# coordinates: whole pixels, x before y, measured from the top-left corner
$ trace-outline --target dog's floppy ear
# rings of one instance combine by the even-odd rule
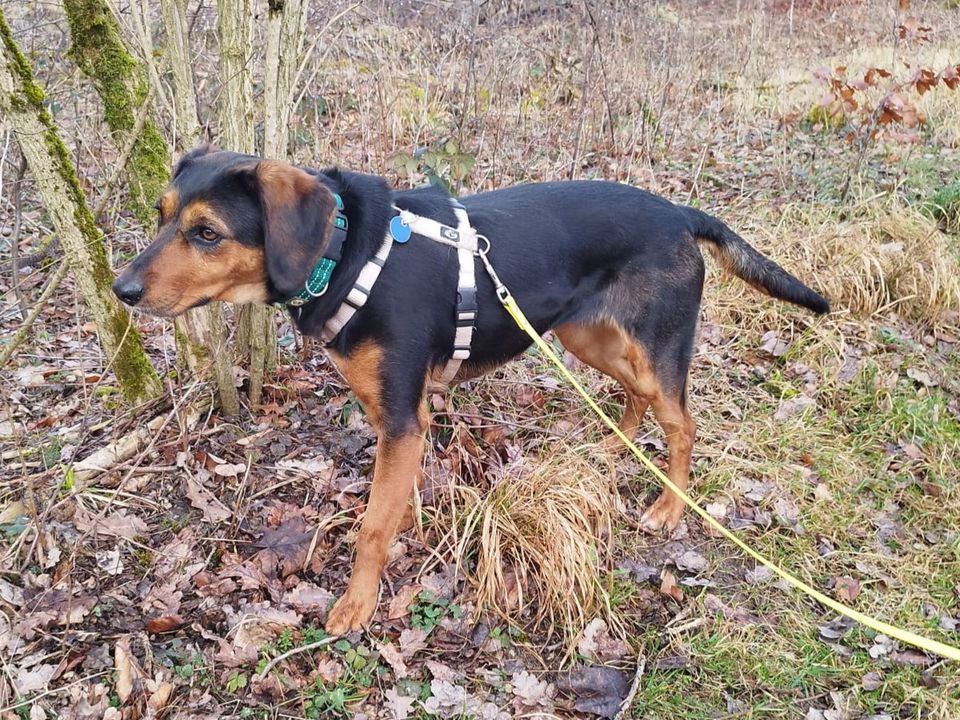
[[[284,297],[294,296],[303,288],[328,241],[336,206],[334,195],[314,176],[301,169],[280,161],[264,160],[257,165],[256,174],[263,214],[265,251],[267,274],[278,294]]]

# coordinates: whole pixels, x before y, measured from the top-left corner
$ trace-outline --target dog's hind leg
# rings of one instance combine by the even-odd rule
[[[585,363],[616,379],[624,389],[628,399],[619,429],[632,440],[648,405],[652,407],[665,436],[669,453],[668,477],[681,491],[687,488],[696,426],[686,409],[685,388],[686,362],[682,359],[689,353],[680,353],[681,358],[665,357],[661,359],[659,373],[655,368],[645,347],[624,329],[612,322],[600,322],[592,324],[570,324],[557,327],[556,332],[564,346]],[[676,528],[683,513],[683,501],[673,492],[665,487],[660,496],[641,518],[641,528],[650,531]],[[623,447],[620,438],[613,436],[606,441],[610,448]]]
[[[632,341],[625,332],[613,324],[599,323],[586,325],[572,323],[556,327],[555,332],[565,348],[586,364],[618,381],[626,395],[624,411],[619,423],[619,428],[629,439],[634,440],[649,404],[645,396],[637,391],[634,366],[631,362],[629,349]],[[625,448],[620,438],[613,434],[603,442],[609,452],[622,452]]]

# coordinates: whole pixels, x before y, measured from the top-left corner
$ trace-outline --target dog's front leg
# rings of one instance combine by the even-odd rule
[[[372,486],[357,545],[353,571],[346,591],[333,607],[326,621],[326,632],[337,635],[364,627],[369,621],[376,607],[380,579],[389,546],[400,522],[408,512],[408,502],[419,471],[424,442],[422,431],[393,437],[380,433]]]

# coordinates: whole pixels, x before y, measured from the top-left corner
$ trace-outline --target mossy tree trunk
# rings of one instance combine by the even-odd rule
[[[68,55],[93,83],[103,103],[105,119],[120,148],[134,129],[138,109],[147,97],[148,85],[145,73],[123,44],[118,25],[104,0],[64,0],[64,7],[70,28],[72,43]],[[155,219],[154,204],[169,180],[169,152],[163,137],[153,122],[148,121],[135,145],[127,168],[131,197],[131,209],[145,227],[150,227]]]
[[[145,227],[152,227],[155,221],[154,204],[169,180],[170,154],[166,142],[153,122],[147,121],[140,136],[132,139],[136,115],[143,111],[142,106],[147,100],[148,74],[127,49],[118,24],[105,0],[65,0],[64,5],[70,27],[72,44],[69,55],[93,83],[103,104],[105,119],[119,147],[133,139],[135,146],[126,169],[130,190],[130,208]],[[218,305],[191,310],[175,320],[175,334],[180,362],[195,374],[205,374],[212,365],[223,412],[230,416],[239,413],[239,402],[233,379],[231,358],[226,349],[226,331],[221,309]],[[188,81],[189,101],[181,103],[186,109],[192,102],[193,116],[177,117],[178,127],[185,123],[194,140],[200,136],[192,82]],[[183,58],[173,58],[172,68],[183,71],[177,64]],[[190,67],[187,63],[185,70],[189,79]],[[159,97],[163,89],[158,87],[156,91]]]
[[[234,381],[232,353],[228,345],[228,335],[221,302],[188,311],[174,322],[178,351],[192,372],[199,372],[211,366],[217,384],[221,410],[225,415],[238,415],[240,409],[239,398]],[[173,81],[174,106],[176,111],[176,135],[179,151],[186,151],[198,144],[203,135],[198,116],[185,14],[186,6],[185,0],[161,0],[161,7],[166,33],[168,59]]]
[[[31,67],[17,46],[0,9],[0,111],[15,134],[48,213],[58,234],[83,298],[93,317],[103,349],[126,398],[135,404],[160,394],[160,382],[145,352],[138,332],[131,324],[129,314],[115,298],[110,288],[113,278],[102,237],[88,208],[70,157],[44,105],[44,93],[35,82]]]
[[[251,20],[253,16],[250,0],[218,0],[218,31],[220,50],[220,75],[222,88],[220,112],[221,144],[226,149],[253,154],[255,150],[251,61]],[[276,364],[276,336],[273,307],[258,305],[244,305],[238,311],[239,330],[237,338],[241,351],[249,355],[249,396],[252,407],[260,404],[265,371]]]

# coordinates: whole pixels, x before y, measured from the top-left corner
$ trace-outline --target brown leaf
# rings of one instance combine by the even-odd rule
[[[394,687],[387,690],[384,694],[385,701],[385,706],[393,720],[406,720],[410,715],[414,706],[417,702],[417,697],[413,697],[401,696],[396,688]]]
[[[393,671],[396,680],[404,679],[409,676],[409,671],[404,661],[402,653],[392,642],[390,642],[377,645],[380,655],[389,665]]]
[[[411,583],[400,588],[389,604],[387,618],[390,620],[400,619],[410,614],[409,608],[416,600],[423,588],[422,584],[416,583]]]
[[[678,602],[682,602],[684,596],[681,588],[676,583],[675,575],[669,569],[664,569],[661,574],[661,581],[660,592],[672,598]]]
[[[74,523],[78,530],[85,532],[94,531],[102,535],[121,537],[128,540],[133,540],[137,535],[145,536],[149,533],[147,524],[137,516],[128,514],[126,510],[121,509],[103,518],[96,517],[79,507],[73,518]]]
[[[960,83],[960,64],[948,66],[940,73],[940,78],[950,90],[954,90]]]
[[[278,527],[266,529],[257,544],[261,550],[256,556],[267,577],[275,573],[279,566],[281,578],[301,570],[305,563],[308,549],[313,538],[313,531],[308,529],[303,516],[293,515],[284,520]]]
[[[855,601],[859,595],[861,587],[859,581],[853,578],[846,576],[842,576],[835,579],[835,593],[838,599],[842,602],[849,604]]]
[[[178,615],[163,615],[150,618],[146,621],[145,626],[149,633],[158,634],[170,631],[179,627],[183,624],[183,619]]]
[[[619,712],[620,707],[630,690],[632,675],[609,667],[594,667],[576,666],[567,674],[562,674],[557,677],[556,685],[560,690],[574,699],[575,709],[581,713],[591,713],[604,718],[615,718]]]
[[[861,679],[861,687],[867,691],[872,691],[882,687],[883,683],[882,678],[878,672],[872,672],[865,673]]]
[[[194,507],[202,511],[205,520],[216,523],[226,520],[232,516],[232,512],[209,490],[204,487],[197,478],[190,474],[187,478],[187,496]]]
[[[116,674],[116,690],[121,703],[126,703],[134,693],[140,691],[143,673],[132,654],[130,650],[130,639],[127,635],[116,642],[114,655]]]
[[[427,647],[425,630],[418,628],[407,628],[402,631],[398,640],[401,654],[404,659],[410,659],[418,652]]]

